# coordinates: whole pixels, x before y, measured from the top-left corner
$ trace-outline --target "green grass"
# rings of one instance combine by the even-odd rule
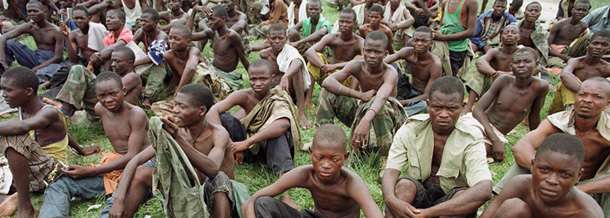
[[[384,205],[379,178],[380,170],[383,166],[378,155],[373,155],[364,161],[344,166],[357,172],[367,184],[376,203],[383,209]],[[277,180],[278,175],[271,173],[259,164],[245,164],[236,166],[235,176],[237,181],[247,184],[251,194]],[[100,145],[103,152],[112,152],[112,147],[100,126],[92,126],[70,125],[69,132],[81,145],[86,146],[94,143]],[[515,160],[510,150],[516,141],[530,130],[527,126],[521,124],[516,127],[517,133],[507,137],[509,141],[506,145],[507,156],[503,162],[490,164],[493,179],[494,183],[499,181]],[[72,202],[70,217],[97,217],[102,208],[87,211],[88,207],[95,204],[105,205],[105,197],[92,200],[85,200],[77,199]],[[143,217],[148,214],[154,217],[164,217],[159,200],[152,199],[140,208],[135,217]],[[294,189],[289,195],[303,208],[313,209],[314,205],[310,194],[306,189]],[[70,164],[88,165],[90,163],[96,163],[101,159],[101,155],[97,154],[87,157],[80,157],[70,152],[69,159]],[[304,152],[297,152],[295,159],[295,166],[311,164],[310,155]],[[333,23],[338,19],[338,12],[324,4],[323,9],[323,16]],[[315,130],[311,129],[302,131],[302,138],[305,143],[311,142]],[[32,200],[35,207],[39,209],[42,204],[42,194],[32,194]],[[546,112],[553,96],[553,92],[546,96],[542,117],[546,118]],[[593,8],[609,5],[610,0],[592,1]],[[19,39],[31,47],[35,47],[32,37],[23,37]],[[317,84],[314,89],[313,102],[317,105],[320,88]],[[202,52],[207,57],[213,57],[212,50],[208,47]],[[306,112],[310,121],[314,120],[315,110],[310,110]],[[248,57],[251,61],[259,58],[258,53],[253,52]],[[243,66],[239,65],[238,69],[243,75],[247,76]],[[348,135],[350,131],[348,127],[340,124],[345,130]],[[553,81],[556,85],[559,79],[554,75]],[[244,80],[244,87],[249,87],[248,81]],[[16,119],[17,117],[14,113],[9,119]],[[262,39],[250,43],[261,43]]]

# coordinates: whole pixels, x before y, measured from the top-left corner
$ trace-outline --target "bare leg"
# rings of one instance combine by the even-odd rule
[[[482,6],[480,14],[483,14],[485,11],[486,6],[488,2],[488,0],[483,0],[482,2]]]
[[[216,218],[230,218],[231,212],[231,210],[227,193],[223,192],[216,192],[214,195],[214,214]]]
[[[153,168],[148,167],[144,166],[139,166],[137,169],[129,188],[127,196],[125,202],[125,216],[130,218],[134,216],[138,209],[140,205],[145,199],[147,193],[152,187],[152,180]]]
[[[314,126],[309,122],[309,121],[306,116],[305,111],[305,94],[303,77],[302,72],[299,72],[291,78],[293,90],[296,96],[298,113],[299,115],[300,124],[303,129],[308,129]]]
[[[29,183],[28,173],[23,172],[29,172],[29,160],[24,156],[12,148],[8,148],[5,155],[9,162],[9,166],[14,178],[13,177],[15,188],[16,186],[18,197],[18,209],[19,211],[18,218],[30,218],[35,216],[35,210],[30,200]],[[0,208],[1,211],[4,208]]]
[[[469,93],[467,105],[464,108],[462,112],[462,114],[465,114],[472,111],[472,108],[475,102],[478,97],[478,94],[474,91],[471,89],[469,89],[468,93]]]
[[[305,104],[306,108],[311,109],[313,109],[315,106],[312,102],[311,100],[312,98],[313,89],[315,85],[315,82],[312,82],[316,80],[314,78],[310,73],[310,81],[312,81],[311,87],[307,90],[305,98]]]
[[[395,195],[397,198],[410,204],[414,201],[417,191],[416,185],[411,181],[406,179],[401,179],[395,186]],[[391,212],[390,210],[386,210],[385,215],[386,218],[391,218],[395,217]]]
[[[503,202],[501,206],[498,208],[493,216],[495,218],[507,218],[512,217],[527,218],[531,218],[531,208],[525,202],[520,199],[514,198],[507,200]]]
[[[15,193],[11,195],[3,195],[2,202],[2,204],[0,204],[0,217],[9,217],[13,215],[17,210],[18,204],[18,195],[19,194]]]

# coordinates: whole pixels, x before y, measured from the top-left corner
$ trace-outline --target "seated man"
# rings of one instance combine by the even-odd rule
[[[587,15],[590,8],[590,4],[588,0],[581,0],[574,3],[572,10],[572,16],[566,19],[563,19],[554,24],[551,29],[548,39],[549,46],[552,48],[549,51],[549,55],[561,58],[565,63],[572,57],[562,54],[563,50],[569,46],[581,37],[589,33],[587,24],[581,21]]]
[[[383,18],[380,22],[385,25],[391,29],[393,33],[393,39],[392,37],[393,45],[393,49],[400,49],[407,46],[408,41],[412,36],[413,30],[412,26],[414,22],[414,18],[406,7],[402,5],[400,0],[390,0],[386,6],[383,14]]]
[[[518,22],[516,18],[511,15],[506,11],[507,7],[507,0],[496,0],[493,5],[493,9],[480,15],[477,19],[476,29],[473,37],[470,37],[473,52],[480,51],[483,53],[485,53],[491,49],[500,46],[501,41],[500,36],[503,29],[509,24]]]
[[[412,43],[413,47],[405,47],[396,53],[385,58],[383,62],[390,63],[403,58],[410,66],[412,77],[412,87],[407,96],[399,101],[404,108],[408,116],[411,116],[420,113],[426,113],[427,109],[426,102],[428,98],[430,85],[438,78],[441,76],[442,70],[440,59],[429,51],[432,44],[433,32],[431,29],[425,26],[421,26],[416,29],[413,35]]]
[[[460,116],[464,91],[463,85],[458,78],[450,77],[442,77],[434,81],[430,90],[428,104],[430,114],[422,114],[411,117],[398,131],[390,150],[385,172],[382,179],[382,191],[387,208],[386,217],[474,217],[479,207],[491,198],[492,179],[485,156],[484,136],[480,129],[477,121],[468,115]],[[405,177],[399,177],[406,164]]]
[[[21,65],[32,69],[38,77],[40,83],[50,80],[53,74],[62,66],[59,64],[63,58],[63,37],[58,27],[46,20],[45,17],[46,10],[40,2],[34,0],[27,3],[27,13],[32,22],[27,22],[16,27],[12,30],[0,36],[0,64],[3,70],[8,70],[13,61],[17,61]],[[13,39],[24,34],[29,34],[33,38],[37,48],[36,50],[31,50],[25,45]]]
[[[313,88],[311,78],[307,69],[305,61],[296,48],[286,44],[287,38],[285,27],[280,24],[274,25],[269,28],[269,33],[268,40],[271,44],[271,48],[266,49],[260,52],[260,58],[268,61],[272,64],[276,82],[279,78],[279,86],[287,92],[288,92],[293,99],[296,100],[298,112],[298,119],[302,128],[307,129],[313,126],[307,118],[305,114],[305,93],[311,88]]]
[[[163,207],[167,217],[206,217],[209,210],[212,217],[224,218],[237,217],[237,210],[240,206],[233,195],[242,194],[241,199],[249,197],[247,189],[244,185],[233,181],[234,175],[234,158],[231,152],[231,143],[228,132],[221,126],[208,121],[204,117],[214,103],[214,96],[208,88],[200,84],[188,84],[181,88],[174,99],[175,106],[171,117],[151,117],[149,135],[152,145],[133,158],[126,167],[114,196],[114,203],[110,211],[110,217],[133,217],[139,206],[150,192],[151,188],[162,197]],[[153,188],[152,184],[160,184]]]
[[[288,28],[291,28],[299,22],[308,18],[307,9],[307,0],[295,0],[290,2],[288,6],[288,10],[287,14],[288,18]]]
[[[534,72],[539,68],[539,59],[536,51],[528,47],[525,47],[518,50],[513,53],[511,66],[512,70],[512,75],[502,75],[495,80],[489,91],[485,93],[477,105],[474,110],[473,115],[483,126],[487,137],[486,144],[487,154],[492,156],[497,161],[502,161],[505,156],[505,149],[504,144],[509,142],[504,136],[516,127],[527,116],[530,130],[536,129],[540,123],[540,113],[549,89],[547,82],[533,76]]]
[[[549,49],[548,38],[548,33],[546,29],[542,27],[538,21],[541,14],[542,8],[541,4],[535,1],[528,4],[525,9],[524,15],[524,19],[518,23],[520,35],[518,45],[529,47],[537,50],[541,58],[541,65],[544,66],[547,64],[548,60]],[[551,83],[550,78],[546,81]]]
[[[107,28],[110,33],[104,37],[103,42],[104,48],[98,52],[92,54],[89,61],[90,69],[96,69],[100,67],[104,70],[108,71],[112,70],[110,64],[111,64],[110,57],[113,51],[118,47],[124,46],[131,42],[133,38],[133,34],[125,25],[125,15],[121,10],[111,9],[106,14],[106,24]]]
[[[585,153],[583,144],[577,137],[561,133],[555,133],[546,138],[539,147],[532,162],[531,175],[520,175],[510,180],[502,191],[489,205],[482,214],[481,218],[511,217],[528,218],[536,217],[543,218],[593,217],[598,218],[603,218],[605,214],[593,198],[582,191],[574,187],[583,173],[582,169]]]
[[[321,15],[322,11],[322,4],[320,0],[309,0],[307,4],[307,10],[308,18],[300,21],[288,30],[288,35],[290,39],[290,45],[300,50],[302,54],[313,44],[317,43],[320,39],[331,31],[331,23],[327,20]]]
[[[522,9],[523,1],[524,0],[512,0],[508,9],[508,13],[512,15],[518,20],[522,20],[524,17],[524,13]]]
[[[270,31],[271,25],[276,24],[280,24],[287,28],[288,24],[287,8],[283,1],[284,0],[269,0],[269,10],[268,14],[269,14],[268,20],[266,20],[257,25],[251,30],[257,38],[268,38],[268,32]]]
[[[150,144],[146,132],[148,128],[148,120],[146,114],[141,108],[124,101],[125,89],[119,76],[112,72],[102,72],[95,80],[95,92],[99,101],[95,107],[95,111],[101,118],[105,133],[113,147],[114,152],[104,154],[99,164],[94,167],[85,167],[78,165],[71,165],[61,171],[65,174],[49,186],[45,191],[44,200],[40,212],[39,218],[48,217],[67,217],[69,214],[71,198],[75,196],[85,199],[92,199],[105,195],[112,194],[116,188],[123,169],[132,158]]]
[[[159,28],[161,29],[161,30],[165,32],[169,32],[173,26],[174,26],[178,24],[185,25],[189,17],[189,14],[185,12],[182,8],[182,0],[171,0],[166,3],[168,8],[168,10],[167,11],[163,11],[159,13],[159,18],[165,21],[166,25]],[[144,13],[144,11],[141,12]]]
[[[559,112],[548,116],[536,129],[531,131],[524,136],[513,146],[512,150],[515,157],[515,163],[493,189],[494,193],[500,193],[507,181],[520,174],[527,174],[532,167],[532,161],[535,157],[536,151],[544,139],[554,133],[563,133],[574,135],[583,142],[585,153],[583,171],[576,188],[592,196],[602,208],[606,217],[610,216],[610,204],[608,196],[610,188],[606,185],[610,180],[607,176],[610,172],[609,162],[610,148],[610,123],[610,116],[602,110],[607,107],[610,96],[610,82],[603,77],[593,77],[583,82],[577,95],[573,110]]]
[[[360,26],[358,31],[361,37],[366,37],[370,33],[374,31],[380,31],[386,35],[388,39],[387,49],[390,54],[394,54],[393,43],[391,39],[393,39],[393,34],[391,29],[383,24],[381,24],[381,19],[382,21],[384,11],[382,6],[378,5],[373,5],[370,10],[368,14],[368,23]]]
[[[373,200],[369,190],[364,181],[358,174],[342,166],[350,154],[346,151],[347,139],[345,133],[342,128],[331,124],[327,124],[318,127],[314,136],[312,145],[310,149],[312,164],[299,167],[289,172],[271,185],[260,190],[247,200],[242,207],[242,214],[247,218],[263,217],[268,218],[278,218],[291,217],[295,218],[318,217],[360,217],[360,209],[367,218],[381,218],[382,214],[377,205]],[[273,198],[273,197],[291,188],[304,188],[310,190],[315,206],[314,211],[308,210],[299,211]]]
[[[328,123],[334,123],[335,116],[344,124],[351,127],[352,135],[349,141],[352,147],[366,151],[379,151],[382,156],[386,156],[396,131],[404,122],[407,116],[401,104],[395,99],[397,91],[396,86],[398,75],[393,67],[382,62],[387,53],[387,46],[389,40],[385,34],[379,31],[372,31],[367,37],[364,43],[363,54],[365,60],[355,60],[348,63],[343,69],[328,76],[322,84],[323,89],[320,94],[318,111],[316,117],[316,127]],[[356,78],[360,83],[361,91],[346,87],[341,84],[350,76]]]
[[[61,113],[52,107],[43,103],[37,95],[38,79],[33,71],[25,67],[19,66],[5,72],[0,81],[0,88],[6,103],[12,108],[19,108],[20,114],[19,121],[8,121],[0,122],[0,149],[7,159],[13,176],[14,185],[17,192],[0,204],[0,216],[10,216],[18,209],[20,218],[28,218],[35,217],[36,212],[30,201],[30,192],[37,192],[42,190],[55,180],[62,165],[60,160],[65,162],[67,157],[66,149],[68,144],[67,130],[65,120]]]
[[[515,25],[509,25],[504,28],[500,34],[501,42],[501,46],[489,50],[475,62],[476,68],[470,69],[467,73],[463,74],[461,78],[464,82],[469,95],[467,104],[464,109],[463,114],[471,112],[475,102],[477,99],[490,89],[495,79],[503,75],[511,75],[512,71],[511,66],[513,53],[518,50],[517,44],[519,40],[519,28]],[[536,53],[536,59],[540,59],[538,53]]]
[[[437,18],[439,14],[439,4],[442,3],[437,0],[410,0],[405,2],[405,5],[408,10],[410,10],[411,15],[413,15],[415,21],[412,28],[417,28],[421,26],[430,26],[432,20]]]
[[[94,110],[95,105],[98,103],[95,92],[95,82],[96,75],[82,65],[76,65],[71,68],[66,82],[57,95],[56,99],[61,101],[60,107],[60,111],[67,116],[71,116],[75,110],[84,110],[88,113],[88,118],[95,120],[98,116]],[[121,77],[123,85],[125,89],[125,101],[135,105],[142,92],[142,82],[139,76],[133,72],[133,63],[135,60],[135,56],[132,50],[127,47],[124,46],[115,48],[111,56],[111,62],[112,70]]]
[[[296,148],[302,148],[302,143],[296,117],[295,109],[289,94],[279,87],[270,89],[275,77],[270,63],[265,60],[254,60],[248,70],[251,89],[240,90],[233,93],[210,109],[206,116],[207,121],[216,124],[222,124],[229,132],[233,141],[232,151],[237,158],[235,163],[240,164],[244,162],[264,162],[267,168],[278,174],[284,174],[294,168],[293,161]],[[239,106],[244,109],[247,114],[241,121],[224,112],[229,110],[235,106]],[[283,201],[294,204],[288,195],[284,196]]]
[[[90,22],[88,9],[81,5],[77,5],[72,10],[72,19],[78,28],[78,29],[69,32],[66,24],[60,21],[60,28],[66,39],[66,47],[68,59],[72,64],[81,64],[86,66],[92,54],[101,51],[104,47],[103,38],[109,33],[104,25],[98,23]]]
[[[591,39],[586,56],[570,59],[567,66],[563,70],[561,76],[561,83],[559,84],[553,100],[549,108],[549,115],[564,110],[569,110],[573,107],[577,93],[581,85],[582,81],[595,77],[610,77],[610,64],[602,59],[603,55],[610,50],[610,30],[603,30],[594,34]]]
[[[580,21],[586,23],[591,33],[581,37],[563,51],[562,53],[571,57],[580,57],[586,55],[587,50],[592,34],[602,30],[606,30],[610,29],[610,23],[608,19],[609,14],[610,10],[610,4],[606,5],[608,6],[600,7],[592,11]]]
[[[121,0],[119,1],[115,1],[115,3],[114,7],[118,10],[124,11],[126,18],[124,25],[125,23],[125,28],[129,29],[131,31],[136,30],[136,23],[137,19],[141,17],[143,9],[148,8],[147,5],[148,1],[144,0]]]

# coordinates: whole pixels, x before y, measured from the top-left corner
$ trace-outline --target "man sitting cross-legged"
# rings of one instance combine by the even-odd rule
[[[350,144],[354,147],[372,151],[378,150],[383,156],[387,155],[390,146],[395,132],[404,122],[407,116],[402,106],[395,98],[397,91],[396,86],[398,75],[393,67],[383,62],[384,57],[388,54],[387,49],[388,39],[385,34],[379,31],[372,31],[365,39],[363,52],[364,60],[355,60],[348,63],[343,69],[328,76],[322,84],[323,89],[320,94],[318,111],[316,117],[316,125],[319,126],[328,123],[333,123],[336,116],[344,125],[351,126],[352,132]],[[351,75],[360,82],[361,92],[341,85]],[[374,133],[371,137],[368,133]]]
[[[567,62],[571,57],[567,55],[563,51],[573,43],[585,35],[589,34],[587,23],[583,22],[582,19],[587,16],[588,12],[591,7],[588,0],[580,0],[575,2],[572,11],[572,16],[567,19],[560,20],[552,26],[548,38],[548,42],[551,49],[549,49],[549,56],[555,56],[560,58],[564,61]]]
[[[149,135],[152,145],[136,156],[128,163],[114,196],[114,202],[110,211],[110,217],[115,218],[132,217],[152,188],[161,198],[166,217],[207,217],[208,210],[212,216],[220,218],[237,217],[237,210],[240,206],[236,200],[235,194],[245,194],[245,198],[249,197],[246,186],[232,181],[234,170],[234,158],[231,151],[229,133],[221,126],[208,121],[204,117],[214,103],[214,96],[208,88],[200,84],[188,84],[181,88],[174,99],[174,105],[172,117],[151,117]],[[152,186],[158,184],[157,188]]]
[[[382,179],[382,192],[387,206],[386,217],[475,217],[477,208],[490,199],[492,180],[486,159],[485,147],[483,141],[484,137],[477,121],[468,115],[460,116],[464,92],[463,84],[455,77],[446,76],[435,80],[430,89],[428,104],[430,114],[422,114],[411,117],[397,132],[389,154],[385,172]],[[399,177],[406,164],[405,177]]]
[[[602,210],[593,198],[577,188],[574,188],[583,172],[582,168],[585,154],[583,144],[577,137],[561,133],[555,133],[544,140],[536,153],[535,157],[532,161],[531,175],[523,175],[517,176],[510,180],[500,194],[493,200],[482,214],[481,218],[517,217],[522,218],[557,218],[580,217],[602,218],[604,215]]]
[[[360,209],[367,218],[381,218],[382,214],[377,205],[372,198],[370,192],[365,183],[359,175],[352,171],[341,167],[350,154],[346,150],[347,138],[343,129],[332,124],[326,124],[317,128],[316,132],[313,138],[313,144],[310,149],[312,164],[296,168],[282,177],[273,184],[260,190],[247,200],[242,207],[242,214],[247,218],[281,218],[288,217],[297,218],[320,217],[332,217],[355,218],[360,217]],[[314,211],[308,209],[299,211],[273,198],[273,197],[291,188],[307,188],[311,193],[315,207]]]
[[[389,39],[386,47],[389,53],[390,54],[394,54],[393,41],[393,34],[391,29],[380,22],[383,18],[384,10],[382,6],[375,4],[371,8],[367,16],[368,22],[360,26],[358,31],[361,37],[366,37],[370,33],[374,31],[380,31],[384,33]]]
[[[492,155],[496,161],[502,161],[505,156],[505,151],[504,144],[509,142],[504,136],[516,127],[523,119],[527,117],[529,121],[529,126],[531,130],[536,129],[540,123],[540,113],[546,96],[548,92],[548,82],[531,75],[539,68],[539,60],[537,52],[533,49],[528,47],[524,47],[514,52],[511,65],[513,75],[503,75],[496,79],[490,89],[481,99],[474,110],[473,115],[483,126],[487,137],[486,148],[488,155]]]
[[[124,100],[126,90],[123,86],[120,76],[112,72],[102,72],[95,80],[95,92],[99,101],[95,107],[95,111],[101,118],[105,133],[113,147],[114,152],[104,154],[99,164],[94,167],[85,167],[77,165],[71,165],[66,169],[60,170],[65,174],[49,186],[45,191],[44,200],[39,217],[68,217],[71,198],[75,196],[87,199],[97,198],[105,194],[110,194],[114,192],[121,174],[121,170],[126,166],[127,162],[150,144],[146,133],[148,126],[146,113],[140,108],[129,103]]]

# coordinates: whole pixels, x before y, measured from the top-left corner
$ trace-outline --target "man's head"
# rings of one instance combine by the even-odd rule
[[[135,55],[133,51],[129,48],[125,46],[120,46],[122,47],[118,47],[112,52],[111,57],[111,65],[113,72],[121,76],[132,71],[133,71],[133,65],[135,61]]]
[[[383,7],[377,4],[375,4],[370,8],[368,16],[368,21],[371,25],[372,26],[376,27],[380,25],[382,18],[383,20],[383,15],[384,11]]]
[[[188,48],[188,46],[191,42],[191,38],[192,34],[190,28],[184,25],[174,25],[170,31],[169,36],[168,43],[171,50],[178,51],[183,51]]]
[[[75,25],[80,29],[84,29],[88,27],[89,23],[89,14],[87,8],[82,5],[79,4],[74,7],[72,11],[72,21],[73,19]]]
[[[530,3],[526,6],[524,13],[524,20],[528,22],[536,22],[540,16],[541,14],[542,7],[540,3],[535,1]]]
[[[223,7],[224,7],[227,12],[230,13],[234,11],[235,9],[235,4],[234,0],[221,0],[220,2],[222,6]]]
[[[433,32],[429,27],[425,26],[421,26],[417,28],[413,34],[412,42],[415,53],[419,54],[428,52],[432,44],[433,34]]]
[[[253,91],[259,95],[263,96],[267,94],[275,78],[275,74],[273,72],[272,65],[266,60],[262,59],[258,59],[253,61],[249,66],[248,70],[250,87],[251,87]]]
[[[125,91],[122,81],[119,75],[113,72],[106,71],[101,73],[96,77],[95,82],[95,90],[97,98],[100,104],[105,108],[112,112],[118,112],[122,106],[124,101]]]
[[[512,62],[510,66],[515,77],[520,78],[524,78],[531,77],[533,74],[538,72],[539,68],[539,56],[537,51],[530,47],[523,47],[514,52],[512,56]]]
[[[451,76],[444,76],[434,81],[431,86],[429,92],[428,107],[433,131],[440,134],[450,134],[458,120],[462,109],[465,90],[464,86],[460,80]]]
[[[7,71],[1,76],[0,83],[0,88],[2,91],[2,96],[7,104],[12,108],[14,108],[22,106],[33,98],[38,98],[37,93],[39,82],[38,78],[34,72],[30,69],[22,66],[17,66]]]
[[[181,0],[169,0],[169,2],[167,4],[169,9],[172,11],[176,12],[181,10],[182,2]]]
[[[520,39],[520,30],[518,26],[514,24],[509,24],[511,25],[508,25],[501,31],[500,36],[501,41],[504,46],[513,46],[517,44]]]
[[[270,43],[273,51],[276,52],[280,52],[283,48],[286,43],[287,39],[286,32],[286,27],[281,24],[277,23],[276,24],[272,24],[269,28],[268,40]]]
[[[159,19],[160,19],[159,14],[154,8],[147,8],[142,11],[142,14],[140,18],[140,26],[142,27],[144,31],[148,32],[156,30],[158,25]]]
[[[125,22],[125,14],[123,11],[115,9],[111,9],[113,10],[109,10],[106,14],[106,25],[108,30],[111,31],[120,31],[124,28]]]
[[[45,14],[46,10],[42,3],[38,1],[34,0],[32,0],[27,3],[26,8],[28,18],[32,20],[36,23],[37,22],[43,21],[45,18]]]
[[[333,124],[326,124],[317,128],[313,138],[312,146],[310,150],[312,162],[316,177],[323,181],[332,181],[339,176],[343,162],[348,158],[349,154],[346,150],[347,142],[346,134],[342,128]]]
[[[497,0],[494,2],[492,16],[496,17],[500,17],[506,11],[507,7],[507,0]]]
[[[509,12],[512,14],[514,14],[519,11],[519,10],[522,6],[523,4],[523,0],[514,0],[510,3]]]
[[[320,17],[320,15],[322,12],[322,5],[320,1],[321,0],[309,0],[307,3],[307,11],[308,17],[312,19],[317,21]]]
[[[586,80],[582,83],[575,99],[574,108],[575,112],[578,117],[586,119],[595,118],[599,116],[608,105],[608,101],[610,98],[610,81],[604,78],[600,77],[594,77]]]
[[[573,187],[578,181],[583,172],[582,167],[584,159],[584,147],[582,141],[574,136],[562,133],[555,133],[546,138],[536,152],[535,158],[532,162],[531,170],[534,192],[545,204],[555,205],[562,202],[562,200],[567,194],[571,192]]]
[[[575,2],[573,7],[571,11],[572,15],[573,18],[579,21],[586,17],[591,7],[590,2],[587,0],[580,0]]]
[[[225,8],[219,5],[212,7],[212,16],[207,17],[207,24],[212,30],[216,31],[220,29],[225,26],[225,22],[228,15],[228,14]]]
[[[596,58],[600,58],[610,50],[610,30],[601,30],[595,33],[594,33],[588,46],[588,48],[587,46],[588,51],[587,55]]]
[[[347,34],[352,33],[356,24],[356,16],[357,16],[354,10],[350,8],[345,8],[340,13],[338,22],[340,31],[343,34]]]
[[[173,107],[174,122],[180,127],[188,127],[201,121],[207,112],[214,104],[214,96],[207,86],[200,84],[189,84],[182,87],[174,99],[174,109]]]
[[[388,39],[384,33],[380,31],[374,31],[369,33],[366,37],[364,44],[362,53],[365,59],[365,63],[371,66],[378,66],[383,63],[383,60],[388,53],[387,47]]]
[[[394,10],[400,6],[401,0],[390,0],[389,3],[390,1],[390,6],[392,10]]]

